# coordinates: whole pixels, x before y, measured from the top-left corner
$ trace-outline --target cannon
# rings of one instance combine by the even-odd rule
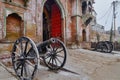
[[[35,44],[34,41],[27,37],[20,37],[22,38],[18,38],[15,42],[13,46],[13,48],[11,52],[12,64],[15,72],[19,80],[33,80],[37,69],[40,64],[40,60],[42,59],[42,60],[49,69],[54,70],[58,70],[62,68],[65,64],[66,63],[67,51],[65,46],[62,41],[56,38],[51,38],[48,40],[44,41],[41,43]]]
[[[112,42],[108,41],[101,41],[97,43],[95,49],[93,49],[100,52],[111,53],[113,50],[113,46]]]

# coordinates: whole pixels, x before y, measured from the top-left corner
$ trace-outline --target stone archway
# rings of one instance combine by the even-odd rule
[[[18,38],[22,36],[23,36],[23,30],[24,32],[23,28],[24,30],[23,26],[23,22],[21,17],[16,13],[13,13],[9,14],[6,18],[6,38],[5,36],[6,40],[10,41],[14,41]]]

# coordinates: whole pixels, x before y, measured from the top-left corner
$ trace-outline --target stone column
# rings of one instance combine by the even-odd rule
[[[72,23],[71,28],[72,33],[71,31],[72,38],[72,42],[76,43],[74,44],[78,46],[77,47],[80,45],[81,35],[82,37],[81,30],[82,32],[81,28],[82,24],[81,17],[82,13],[81,9],[81,5],[79,0],[73,0],[72,3],[72,15],[71,19]]]

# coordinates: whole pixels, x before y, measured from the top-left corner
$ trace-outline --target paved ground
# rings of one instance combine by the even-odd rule
[[[114,54],[104,53],[103,53],[92,51],[81,49],[72,50],[68,49],[67,62],[65,66],[63,67],[77,73],[79,74],[77,74],[73,73],[60,70],[60,71],[56,72],[48,71],[50,70],[46,67],[40,66],[38,70],[34,80],[120,80],[120,53],[114,51]],[[15,80],[17,79],[13,76],[2,67],[0,65],[0,80]]]
[[[12,75],[10,68],[9,71],[6,69],[6,67],[4,67],[4,65],[2,63],[0,63],[0,80],[18,80],[15,78],[15,76]],[[9,72],[10,71],[10,72]]]

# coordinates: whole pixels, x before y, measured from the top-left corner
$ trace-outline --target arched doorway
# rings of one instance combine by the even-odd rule
[[[48,39],[52,37],[54,37],[58,38],[62,40],[62,26],[61,13],[60,9],[58,5],[55,1],[56,0],[47,0],[44,5],[43,16],[43,41]]]
[[[23,36],[23,30],[24,32],[23,27],[23,23],[22,19],[18,14],[14,13],[11,14],[10,13],[6,19],[6,39],[10,41],[14,41],[18,38],[22,36]]]
[[[86,32],[84,28],[82,32],[83,41],[86,41]]]

